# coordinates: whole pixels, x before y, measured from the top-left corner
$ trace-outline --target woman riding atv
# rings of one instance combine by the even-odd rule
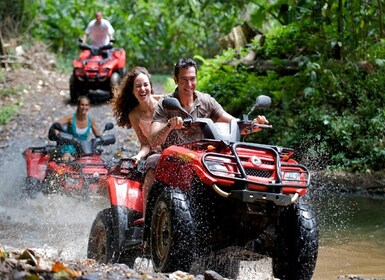
[[[95,137],[100,137],[102,134],[97,127],[95,121],[90,117],[88,113],[90,104],[90,99],[86,96],[80,96],[78,99],[76,112],[72,115],[66,116],[57,122],[63,125],[67,125],[67,132],[71,134],[76,138],[82,141],[87,141],[91,128]],[[68,144],[61,146],[60,151],[61,159],[66,161],[75,159],[76,149],[72,144]],[[56,131],[57,134],[60,131]]]

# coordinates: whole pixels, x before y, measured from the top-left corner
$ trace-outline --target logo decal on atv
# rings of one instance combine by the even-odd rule
[[[177,155],[178,157],[186,162],[191,162],[193,158],[194,159],[195,158],[195,154],[193,153],[189,153],[187,154],[179,154]]]
[[[260,159],[256,156],[252,156],[250,160],[252,164],[256,166],[260,166],[262,163],[261,159]]]

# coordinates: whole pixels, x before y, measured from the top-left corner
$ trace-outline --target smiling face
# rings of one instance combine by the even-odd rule
[[[85,97],[79,99],[77,109],[77,114],[80,115],[87,115],[87,114],[89,110],[89,99]]]
[[[135,78],[134,82],[133,91],[134,95],[137,99],[139,102],[148,100],[150,96],[151,92],[151,85],[148,76],[142,73],[141,73]]]
[[[178,87],[178,92],[182,98],[184,97],[191,96],[193,95],[196,88],[196,82],[197,84],[196,75],[196,70],[195,68],[191,66],[192,67],[182,68],[180,69],[177,77],[175,77],[175,82],[177,83]]]

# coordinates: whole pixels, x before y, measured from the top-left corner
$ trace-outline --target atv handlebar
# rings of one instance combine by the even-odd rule
[[[272,128],[272,125],[268,124],[262,124],[251,121],[247,121],[239,120],[238,123],[241,128],[249,127],[254,128],[252,127],[267,128]]]
[[[90,155],[95,154],[97,147],[102,146],[106,146],[114,144],[116,141],[115,135],[111,134],[103,135],[90,140],[91,141],[82,141],[76,138],[71,134],[67,132],[67,125],[63,125],[59,123],[54,123],[51,127],[49,131],[48,136],[49,140],[55,141],[60,145],[70,144],[75,146],[77,151],[81,155]],[[110,130],[115,126],[111,123],[106,123],[103,133],[108,130]]]
[[[249,120],[248,116],[253,110],[258,109],[264,109],[269,107],[271,103],[271,98],[265,95],[258,96],[254,105],[251,111],[246,115],[244,115],[242,120],[233,119],[229,124],[219,123],[215,123],[209,118],[193,118],[181,105],[178,99],[172,97],[168,97],[162,100],[162,104],[165,110],[177,110],[183,114],[188,117],[183,119],[183,126],[188,127],[195,123],[200,124],[204,137],[208,139],[213,139],[233,142],[240,140],[241,133],[244,134],[244,131],[249,131],[249,133],[253,132],[253,127],[257,126],[261,128],[271,128],[271,125],[255,123]],[[251,128],[246,128],[249,126]]]

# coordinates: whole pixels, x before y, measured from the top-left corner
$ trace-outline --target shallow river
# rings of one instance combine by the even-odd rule
[[[378,199],[348,196],[343,197],[328,195],[322,196],[321,194],[314,203],[318,213],[318,218],[320,225],[320,242],[319,255],[316,270],[313,279],[336,279],[336,276],[341,275],[352,274],[385,278],[385,199]]]
[[[91,224],[98,211],[106,205],[106,201],[98,200],[92,200],[88,202],[81,202],[77,199],[61,196],[39,196],[35,199],[26,199],[22,197],[20,190],[25,174],[24,162],[20,152],[16,155],[8,158],[0,168],[0,222],[0,247],[20,250],[28,248],[34,249],[39,253],[51,257],[60,257],[66,259],[77,260],[86,259],[87,240]],[[320,242],[319,255],[316,269],[313,280],[336,279],[338,275],[357,274],[369,276],[385,277],[385,220],[384,216],[385,200],[356,197],[340,197],[320,191],[313,191],[312,198],[320,225]],[[250,274],[246,273],[242,278],[248,279]]]

